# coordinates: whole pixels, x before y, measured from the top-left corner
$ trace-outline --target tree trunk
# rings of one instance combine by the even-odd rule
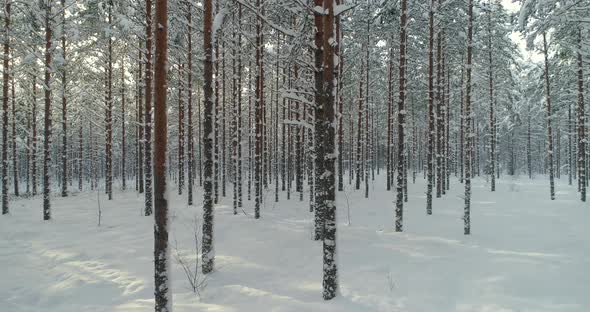
[[[145,140],[144,144],[145,172],[145,215],[148,216],[152,214],[153,203],[152,194],[152,153],[151,138],[152,128],[151,124],[152,104],[152,12],[152,0],[146,0],[146,43],[145,76],[145,117],[144,128]]]
[[[554,179],[553,152],[553,140],[551,119],[552,119],[551,103],[550,92],[549,69],[548,53],[547,42],[545,33],[543,33],[543,46],[545,77],[546,104],[547,121],[548,149],[548,162],[549,170],[550,190],[550,194],[551,200],[555,200]]]
[[[464,115],[466,119],[465,139],[466,153],[463,154],[465,165],[465,183],[464,206],[464,214],[463,218],[464,222],[464,235],[470,235],[470,214],[471,192],[471,176],[472,172],[471,167],[471,152],[473,148],[472,142],[473,136],[471,132],[471,85],[472,61],[473,29],[473,0],[468,0],[468,24],[467,47],[466,81],[465,104],[465,110]]]
[[[187,153],[188,167],[188,181],[187,190],[188,194],[187,197],[188,205],[193,205],[193,188],[195,171],[194,162],[194,149],[193,126],[192,95],[192,24],[192,5],[190,1],[187,1],[187,35],[188,39],[187,46],[187,98],[188,130],[188,149]]]
[[[11,98],[12,108],[11,106],[12,114],[12,150],[13,170],[13,174],[14,196],[20,196],[19,191],[18,167],[17,146],[17,142],[16,119],[16,102],[15,89],[15,85],[14,74],[11,77]]]
[[[110,34],[107,34],[107,39],[108,59],[106,77],[107,81],[106,102],[107,107],[106,112],[105,126],[106,130],[106,142],[105,146],[106,148],[105,152],[106,156],[105,163],[105,190],[109,200],[112,200],[112,190],[113,168],[112,150],[113,144],[112,137],[112,125],[113,121],[112,114],[113,99],[112,94],[112,87],[113,55],[112,57],[113,52],[112,41]],[[112,22],[112,8],[113,4],[112,0],[109,0],[108,5],[108,23],[110,28]]]
[[[155,312],[172,312],[172,295],[170,290],[168,269],[170,265],[168,241],[168,202],[166,194],[167,183],[166,178],[167,170],[166,166],[168,134],[167,117],[167,69],[168,31],[168,5],[167,0],[156,0],[155,12],[156,24],[155,40],[154,91],[154,106],[155,110],[154,119],[155,124],[154,149],[154,197],[155,201],[154,250],[155,285]]]
[[[206,274],[210,273],[214,267],[213,232],[213,166],[213,157],[212,153],[213,145],[213,91],[212,87],[213,73],[213,66],[212,59],[213,55],[212,36],[212,0],[205,0],[204,5],[204,36],[204,74],[204,129],[203,136],[205,161],[204,162],[204,195],[203,212],[202,257],[202,272]]]
[[[181,196],[184,188],[185,178],[184,174],[185,170],[185,150],[184,152],[185,142],[184,116],[185,110],[183,97],[184,87],[183,77],[184,71],[184,65],[182,62],[179,53],[178,76],[178,169],[178,194]]]
[[[9,85],[10,75],[9,71],[10,57],[10,36],[9,38],[10,26],[11,1],[5,1],[4,16],[5,21],[4,36],[3,72],[3,97],[2,110],[3,108],[2,117],[2,214],[8,214],[9,210],[8,203],[8,162],[9,164],[8,155],[8,131]]]
[[[427,167],[427,174],[428,178],[427,187],[427,208],[426,210],[428,215],[432,215],[432,195],[434,180],[434,171],[435,141],[435,131],[434,100],[434,81],[433,83],[434,60],[434,0],[431,0],[429,11],[429,69],[428,76],[429,74],[428,83],[429,94],[428,115],[428,144]]]
[[[323,138],[323,151],[326,153],[321,156],[324,161],[323,167],[324,171],[321,177],[323,205],[322,209],[324,217],[323,250],[323,296],[324,300],[329,300],[335,297],[338,290],[337,268],[336,255],[336,221],[335,162],[336,158],[335,137],[336,128],[335,119],[335,108],[334,104],[335,98],[334,90],[335,86],[334,77],[334,52],[336,49],[334,45],[331,41],[334,35],[334,2],[331,0],[324,0],[324,10],[327,14],[323,15],[323,22],[324,34],[323,38],[324,62],[323,78],[324,76],[323,93],[324,97],[323,104],[324,129]]]
[[[490,168],[491,190],[493,193],[495,190],[495,136],[494,130],[495,128],[494,105],[494,95],[493,72],[492,43],[492,32],[491,11],[491,7],[490,10],[487,14],[488,16],[488,45],[489,67],[489,83],[490,111],[489,115],[490,139],[490,152],[489,156],[490,160]]]
[[[314,51],[314,59],[315,63],[314,74],[315,90],[314,94],[315,100],[315,106],[314,113],[315,117],[314,128],[315,144],[313,144],[314,148],[314,163],[315,171],[314,175],[315,197],[315,203],[310,207],[315,207],[314,216],[314,239],[317,240],[323,239],[324,221],[324,195],[325,185],[322,184],[323,181],[321,175],[325,172],[324,163],[325,149],[323,136],[326,135],[323,128],[325,120],[324,111],[325,102],[324,85],[324,76],[323,51],[324,29],[323,23],[325,19],[323,15],[315,10],[314,15],[315,30],[314,39],[315,48]],[[314,5],[320,8],[323,4],[323,0],[314,0]]]
[[[262,204],[262,165],[263,131],[263,96],[262,85],[263,87],[262,74],[263,71],[261,62],[262,56],[263,45],[262,40],[262,22],[259,16],[257,16],[256,21],[256,64],[255,107],[255,140],[254,163],[255,204],[255,217],[256,219],[260,218],[260,208]],[[257,0],[256,5],[257,13],[260,13],[261,5],[259,0]]]
[[[397,233],[403,231],[403,220],[404,170],[404,150],[405,104],[405,91],[406,79],[405,75],[406,69],[406,47],[407,15],[407,0],[402,0],[401,5],[400,30],[400,42],[399,75],[399,92],[398,115],[398,145],[397,154],[398,152],[397,177],[396,212],[395,228]]]
[[[578,29],[578,43],[577,62],[578,70],[577,69],[578,94],[578,162],[577,166],[579,171],[578,178],[580,186],[580,198],[582,202],[586,202],[586,183],[587,179],[586,166],[586,140],[585,117],[584,94],[584,90],[583,61],[581,52],[582,50],[582,42],[581,29]]]
[[[62,24],[62,37],[61,35],[63,66],[62,73],[62,144],[61,156],[62,176],[62,182],[61,197],[67,197],[68,193],[67,188],[68,173],[67,166],[67,151],[68,153],[67,144],[67,99],[66,95],[67,89],[67,77],[66,38],[65,19],[65,15],[66,7],[65,0],[61,0],[62,10],[63,10],[62,15],[63,19]]]
[[[124,68],[125,61],[122,57],[121,66],[121,119],[122,135],[121,140],[122,138],[121,147],[121,170],[122,190],[126,190],[126,141],[125,110],[125,91],[126,93],[125,86],[125,66]]]
[[[45,6],[45,61],[44,65],[45,69],[44,82],[44,95],[45,101],[44,146],[43,183],[43,212],[44,220],[51,220],[50,205],[50,187],[49,174],[51,158],[51,106],[51,77],[52,57],[51,53],[52,47],[52,31],[50,14],[51,16],[51,8],[48,2]]]

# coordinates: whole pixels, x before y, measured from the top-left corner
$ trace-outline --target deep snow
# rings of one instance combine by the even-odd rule
[[[472,236],[463,236],[463,187],[454,180],[450,193],[434,201],[432,217],[425,214],[425,185],[422,179],[409,186],[409,203],[405,204],[404,233],[394,233],[394,193],[384,191],[383,176],[372,182],[370,199],[364,199],[364,190],[340,192],[338,203],[338,251],[341,294],[331,302],[323,302],[321,294],[321,243],[312,241],[312,219],[307,201],[300,202],[297,195],[287,202],[285,193],[280,194],[281,202],[275,204],[273,192],[268,190],[260,221],[253,219],[253,202],[245,201],[244,213],[233,216],[230,193],[215,210],[215,230],[216,270],[209,278],[200,300],[192,292],[180,267],[174,261],[172,274],[175,311],[385,311],[536,311],[588,311],[590,307],[590,226],[590,206],[580,202],[574,188],[564,180],[557,182],[557,200],[549,201],[548,181],[540,178],[531,181],[523,177],[517,180],[504,176],[498,181],[497,192],[491,193],[484,179],[474,180],[472,204]],[[53,221],[42,222],[42,197],[10,201],[11,214],[0,218],[0,310],[6,312],[153,311],[153,218],[141,216],[144,194],[116,191],[113,201],[107,201],[105,194],[92,192],[75,193],[66,198],[52,197]],[[171,245],[188,254],[193,246],[193,217],[202,215],[201,206],[188,207],[184,196],[173,195],[171,203]],[[97,198],[99,194],[102,208],[102,225],[97,227]],[[195,198],[200,202],[202,194],[199,188]]]

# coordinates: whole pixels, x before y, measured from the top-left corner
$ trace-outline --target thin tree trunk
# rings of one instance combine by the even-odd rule
[[[407,0],[402,0],[401,5],[400,30],[400,42],[399,75],[399,92],[398,115],[398,150],[397,179],[396,210],[396,232],[400,232],[403,231],[403,220],[404,170],[404,143],[405,109],[405,91],[406,79],[405,75],[406,69],[406,47],[407,15]]]
[[[188,183],[187,187],[188,195],[188,205],[193,205],[193,188],[195,171],[194,164],[194,148],[193,127],[193,123],[192,116],[193,118],[192,103],[192,8],[191,1],[187,1],[187,34],[188,38],[187,47],[187,100],[188,112],[187,110],[188,118],[188,150],[187,154],[188,164]]]
[[[432,215],[432,195],[434,180],[434,163],[435,138],[434,93],[434,84],[433,80],[434,62],[434,4],[435,0],[431,0],[429,12],[429,74],[428,83],[429,93],[428,116],[428,145],[427,168],[428,183],[427,186],[427,208],[426,210],[428,215]]]
[[[262,204],[262,173],[263,124],[263,92],[262,88],[263,84],[263,76],[262,61],[261,63],[263,46],[262,39],[262,22],[259,16],[257,16],[256,21],[256,81],[255,89],[256,93],[255,100],[255,135],[254,170],[255,198],[255,218],[260,219],[260,208]],[[261,5],[260,0],[256,0],[257,13],[260,13]]]
[[[14,196],[20,196],[19,191],[18,167],[17,148],[17,142],[16,119],[16,102],[15,89],[15,85],[14,74],[11,77],[11,98],[12,108],[11,106],[12,114],[12,152],[13,168],[13,172]]]
[[[36,76],[32,74],[32,122],[31,137],[32,141],[31,160],[31,174],[32,194],[33,196],[37,195],[37,144],[38,140],[37,135],[37,87]]]
[[[185,145],[184,115],[185,111],[183,96],[184,88],[183,83],[184,65],[180,59],[180,55],[179,54],[178,75],[178,169],[178,194],[181,196],[184,188],[185,178],[184,174],[185,170],[185,153],[184,149]]]
[[[491,10],[487,13],[488,17],[488,45],[489,67],[489,80],[490,114],[489,124],[490,130],[490,172],[489,172],[491,180],[491,192],[495,191],[495,178],[496,180],[495,171],[495,135],[494,131],[495,127],[494,106],[494,95],[493,72],[492,43],[492,33]]]
[[[68,153],[67,144],[67,99],[66,95],[67,89],[67,78],[66,37],[65,21],[66,7],[65,0],[61,0],[62,10],[63,10],[62,15],[63,19],[62,24],[62,36],[61,36],[63,64],[62,73],[62,142],[61,160],[62,170],[62,182],[61,197],[68,197],[67,184],[68,175],[67,164],[67,151]]]
[[[105,190],[109,200],[112,200],[113,161],[112,156],[112,149],[113,145],[112,136],[112,125],[113,121],[112,114],[113,99],[112,94],[112,89],[113,53],[112,40],[110,35],[108,35],[107,43],[108,55],[108,60],[106,76],[107,81],[106,104],[107,105],[106,112],[105,126],[106,130],[106,137],[105,152],[106,156],[105,161],[106,162],[105,166],[106,170],[105,175]],[[112,8],[113,4],[112,0],[109,0],[108,5],[108,18],[109,28],[112,23]]]
[[[152,194],[152,154],[151,137],[152,127],[151,123],[152,105],[152,12],[152,0],[146,0],[146,37],[145,82],[145,117],[144,128],[145,140],[144,144],[145,152],[144,159],[145,157],[145,215],[148,216],[152,214],[153,203]]]
[[[122,131],[121,154],[121,172],[122,186],[122,190],[126,190],[126,134],[125,115],[126,117],[125,108],[125,91],[126,93],[125,86],[125,69],[124,65],[125,63],[124,58],[122,58],[121,65],[121,123]]]
[[[8,155],[8,131],[9,85],[10,75],[9,71],[10,57],[10,39],[9,35],[10,29],[11,1],[5,1],[4,14],[5,23],[4,34],[3,74],[3,83],[2,126],[2,214],[8,214],[9,210],[8,203],[8,162],[9,164]]]
[[[51,158],[51,153],[50,149],[51,145],[51,77],[52,57],[51,53],[52,47],[52,32],[50,14],[51,16],[51,8],[48,2],[45,6],[45,61],[44,65],[45,69],[44,84],[45,111],[44,136],[44,150],[43,179],[43,212],[44,220],[51,220],[50,203],[50,187],[49,174]]]
[[[578,29],[578,40],[577,61],[578,71],[577,69],[578,91],[578,162],[577,166],[579,171],[578,178],[580,190],[580,198],[582,202],[586,202],[586,183],[587,179],[586,166],[586,140],[585,117],[584,94],[584,90],[583,61],[581,52],[582,50],[582,40],[581,29]]]
[[[551,119],[552,119],[551,103],[550,92],[549,69],[548,53],[547,42],[545,33],[543,33],[543,50],[544,58],[545,80],[546,102],[547,123],[548,145],[548,162],[549,170],[550,190],[550,194],[551,200],[555,200],[554,179],[553,152],[553,140]]]
[[[472,61],[473,29],[473,0],[468,0],[468,24],[467,47],[466,81],[465,104],[465,110],[466,126],[465,133],[466,131],[465,143],[467,151],[463,156],[465,164],[465,183],[464,206],[464,214],[463,218],[464,222],[464,234],[469,235],[471,231],[470,216],[471,190],[471,176],[472,172],[471,167],[471,150],[473,149],[472,140],[473,136],[471,132],[471,85]]]

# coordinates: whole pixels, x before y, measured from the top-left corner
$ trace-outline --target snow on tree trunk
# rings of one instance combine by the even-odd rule
[[[213,89],[212,85],[213,75],[213,64],[212,60],[213,56],[212,33],[212,0],[205,0],[204,5],[204,25],[203,32],[204,44],[203,48],[204,52],[204,102],[204,129],[203,133],[204,151],[204,198],[203,207],[202,262],[202,273],[207,274],[214,270],[213,227],[213,163]]]
[[[464,222],[464,234],[468,236],[471,232],[470,216],[471,200],[471,179],[472,171],[471,169],[473,145],[472,144],[473,136],[471,128],[471,107],[472,59],[473,31],[473,0],[468,0],[468,19],[467,50],[466,76],[465,109],[464,115],[465,117],[465,141],[466,151],[463,156],[465,165],[465,182],[464,205],[464,214],[463,218]]]
[[[144,166],[145,178],[145,215],[148,216],[152,214],[153,205],[152,192],[152,148],[151,141],[152,127],[151,123],[152,109],[152,32],[152,0],[146,0],[146,23],[145,27],[146,31],[145,68],[145,114],[144,129],[145,135],[144,150],[145,168]]]
[[[167,114],[167,67],[168,33],[168,5],[167,0],[156,0],[155,11],[156,30],[155,35],[154,92],[154,125],[155,129],[154,144],[154,209],[155,219],[154,230],[155,308],[155,312],[172,312],[172,294],[169,283],[170,279],[170,267],[168,236],[168,220],[167,175],[167,168],[166,164],[168,135]]]
[[[401,5],[400,27],[399,74],[399,91],[398,114],[397,122],[398,124],[398,145],[397,154],[398,152],[397,176],[396,213],[395,228],[397,233],[403,231],[403,220],[404,170],[404,152],[405,108],[405,93],[406,79],[405,75],[406,71],[406,47],[407,15],[407,0],[402,0]],[[407,178],[405,182],[407,183]]]
[[[545,82],[546,100],[547,127],[547,136],[548,147],[547,151],[548,155],[549,177],[550,187],[550,193],[551,201],[555,199],[554,177],[553,154],[553,140],[552,127],[551,118],[552,120],[551,101],[550,88],[549,71],[548,50],[547,46],[546,33],[544,32],[542,36],[543,38],[544,69]]]
[[[323,17],[323,47],[324,51],[323,60],[323,97],[322,102],[323,106],[323,152],[319,156],[324,160],[323,170],[320,181],[322,187],[323,209],[323,213],[325,225],[323,236],[323,296],[324,300],[329,300],[335,297],[338,291],[338,277],[336,257],[336,194],[335,163],[337,156],[337,150],[335,144],[336,125],[335,118],[335,87],[336,83],[334,77],[335,65],[334,67],[335,45],[337,42],[334,38],[334,2],[331,0],[324,0],[323,5],[325,13]]]
[[[10,75],[9,71],[10,57],[10,36],[9,38],[10,26],[11,1],[5,1],[4,14],[5,23],[4,27],[3,74],[2,123],[2,214],[9,214],[8,199],[8,166],[9,162],[8,157],[8,130],[9,98],[9,83]]]
[[[52,49],[52,44],[51,11],[51,7],[48,2],[45,6],[45,60],[44,65],[45,69],[44,78],[44,96],[45,100],[44,147],[43,172],[43,216],[44,220],[51,220],[50,203],[50,175],[51,149],[50,151],[51,143],[51,77],[52,57],[51,53]]]

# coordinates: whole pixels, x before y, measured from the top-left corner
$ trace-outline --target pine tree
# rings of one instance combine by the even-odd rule
[[[145,177],[145,215],[148,216],[152,214],[153,203],[152,186],[152,141],[151,137],[152,133],[152,82],[152,13],[152,0],[145,0],[145,15],[146,20],[145,27],[146,32],[145,47],[145,98],[144,133],[145,137],[144,146],[144,155],[145,165],[144,169]]]
[[[335,162],[336,158],[335,153],[336,149],[335,142],[336,127],[335,118],[335,108],[334,55],[336,39],[334,41],[334,1],[330,0],[323,0],[323,7],[325,12],[322,23],[324,31],[322,40],[324,53],[323,58],[323,97],[322,102],[323,106],[323,142],[324,150],[317,155],[322,158],[324,162],[321,178],[323,205],[322,209],[324,217],[323,248],[323,296],[324,300],[329,300],[335,297],[338,289],[338,273],[336,261],[336,195]]]
[[[51,143],[51,90],[52,55],[52,34],[51,21],[52,12],[50,3],[44,3],[45,35],[45,39],[44,86],[45,109],[44,124],[44,148],[43,171],[43,216],[44,220],[51,220],[50,203],[50,171],[51,153],[50,149]]]
[[[468,236],[471,232],[470,214],[471,202],[471,190],[472,160],[472,155],[473,147],[472,143],[473,139],[472,126],[471,100],[472,68],[473,32],[473,0],[468,0],[468,17],[467,50],[466,76],[465,109],[464,113],[465,119],[465,152],[463,156],[465,171],[465,183],[464,206],[464,214],[463,218],[464,222],[464,234]]]
[[[203,214],[202,255],[202,270],[205,275],[213,271],[214,267],[213,230],[213,152],[213,90],[212,86],[213,74],[213,61],[212,24],[213,20],[212,11],[212,0],[205,0],[204,5],[204,14],[203,19],[204,23],[203,34],[204,42],[203,49],[205,54],[203,67],[204,77],[204,129],[203,133],[204,151],[204,193]]]
[[[399,74],[399,91],[398,114],[397,122],[398,124],[398,146],[397,150],[398,154],[397,175],[396,214],[396,232],[400,232],[403,231],[403,196],[407,189],[404,191],[404,165],[405,161],[404,154],[404,144],[405,111],[405,93],[406,79],[405,75],[406,71],[406,37],[407,27],[407,0],[402,0],[401,5],[400,28],[400,43]]]
[[[168,0],[156,0],[155,11],[155,20],[156,24],[155,39],[154,86],[154,169],[154,207],[155,213],[154,238],[155,297],[155,312],[172,312],[172,297],[169,282],[169,267],[168,224],[168,200],[166,196],[167,180],[166,182],[167,170],[166,160],[168,138],[167,103],[167,76],[168,46]]]
[[[9,214],[8,199],[8,162],[9,164],[8,155],[8,130],[9,98],[9,85],[10,75],[9,71],[10,59],[10,40],[9,33],[10,31],[11,1],[5,1],[4,12],[4,32],[3,55],[3,76],[2,123],[2,214]]]

